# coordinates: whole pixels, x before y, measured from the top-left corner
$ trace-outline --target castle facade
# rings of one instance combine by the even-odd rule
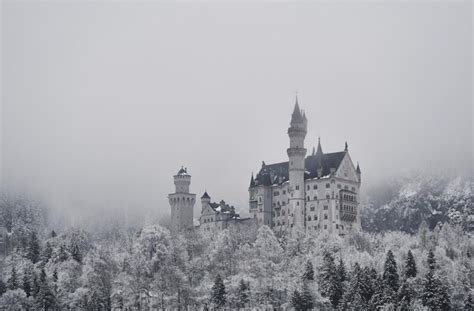
[[[235,226],[270,226],[277,234],[292,231],[310,231],[323,230],[328,233],[343,235],[352,230],[360,230],[359,192],[361,183],[361,171],[359,165],[355,166],[349,154],[347,142],[342,152],[323,153],[320,140],[310,155],[306,156],[305,139],[307,132],[307,119],[304,111],[300,110],[297,99],[288,130],[289,139],[288,161],[267,165],[264,161],[255,178],[252,173],[249,189],[249,210],[250,218],[241,218],[233,206],[228,205],[223,200],[218,203],[212,202],[206,190],[201,198],[201,213],[198,224],[194,224],[193,211],[196,195],[190,192],[191,176],[183,166],[174,177],[175,192],[168,195],[171,211],[171,219],[172,231],[179,231],[192,228],[198,228],[204,232],[211,233]]]
[[[289,144],[287,151],[289,161],[267,165],[264,161],[255,178],[252,173],[249,189],[249,212],[252,218],[256,218],[259,226],[267,225],[277,232],[287,232],[294,229],[304,231],[324,230],[330,233],[344,234],[352,230],[360,230],[359,192],[361,183],[361,171],[358,163],[356,168],[349,154],[347,142],[343,151],[330,153],[324,153],[319,139],[317,149],[313,148],[312,154],[306,157],[305,139],[307,132],[307,118],[296,102],[288,130]]]

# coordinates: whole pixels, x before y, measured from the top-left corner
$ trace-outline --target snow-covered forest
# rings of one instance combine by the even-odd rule
[[[2,197],[1,208],[2,237],[0,267],[0,308],[59,310],[129,310],[231,308],[268,308],[285,307],[298,309],[347,310],[396,310],[472,310],[472,290],[474,279],[472,264],[474,245],[471,234],[459,224],[441,223],[431,230],[425,221],[413,235],[399,231],[378,233],[362,232],[343,237],[330,236],[319,234],[276,236],[268,227],[245,231],[225,230],[214,236],[205,236],[196,231],[190,231],[173,237],[166,227],[154,224],[137,228],[115,225],[92,231],[79,228],[55,229],[48,225],[47,209],[25,198]]]

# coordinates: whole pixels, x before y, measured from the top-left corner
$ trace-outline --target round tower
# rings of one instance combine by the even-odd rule
[[[174,175],[175,192],[168,195],[168,197],[171,209],[171,219],[172,231],[175,232],[180,231],[184,229],[193,227],[193,207],[195,203],[195,199],[196,195],[189,192],[190,185],[191,181],[191,175],[187,173],[187,169],[182,167],[181,168],[176,175]]]
[[[290,141],[290,147],[286,150],[289,158],[289,179],[290,205],[293,212],[293,226],[297,229],[304,229],[305,193],[304,183],[305,161],[305,156],[307,151],[304,147],[304,140],[307,133],[307,120],[305,114],[299,107],[297,98],[292,116],[290,126],[288,129],[288,133]]]

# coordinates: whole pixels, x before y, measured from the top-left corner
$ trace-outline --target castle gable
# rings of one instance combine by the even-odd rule
[[[346,179],[352,180],[353,181],[358,182],[358,176],[356,170],[348,152],[346,152],[344,157],[341,162],[339,167],[336,171],[336,177]]]

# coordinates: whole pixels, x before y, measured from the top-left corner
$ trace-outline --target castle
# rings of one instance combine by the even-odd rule
[[[254,178],[252,173],[249,189],[249,213],[251,217],[243,219],[236,213],[234,208],[223,201],[219,203],[211,203],[211,199],[206,190],[201,199],[202,208],[198,227],[205,232],[212,232],[238,225],[246,224],[267,225],[279,234],[293,230],[300,231],[323,230],[332,234],[345,234],[350,231],[360,229],[359,193],[361,182],[361,171],[358,163],[356,168],[349,154],[347,142],[343,151],[330,153],[324,153],[319,139],[317,149],[313,148],[311,155],[307,156],[304,142],[307,132],[307,119],[304,111],[300,110],[297,98],[288,131],[289,145],[287,152],[289,161],[268,165],[263,162],[260,170]],[[191,178],[184,167],[174,177],[176,191],[168,196],[171,207],[171,219],[173,231],[193,227],[193,209],[196,195],[188,192]]]

